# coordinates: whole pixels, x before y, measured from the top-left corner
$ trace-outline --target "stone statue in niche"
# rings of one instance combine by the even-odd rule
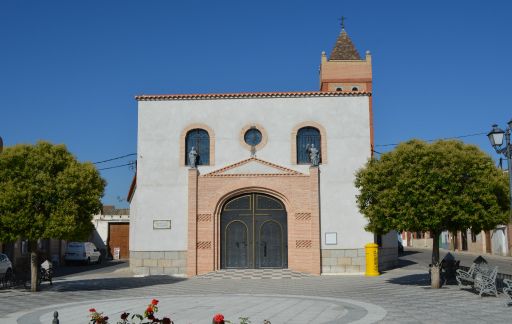
[[[309,155],[310,161],[312,166],[318,166],[319,164],[319,153],[318,149],[313,145],[315,144],[310,144],[312,145],[308,145],[306,149]]]
[[[189,164],[190,168],[196,169],[195,168],[197,167],[198,155],[198,154],[194,146],[193,146],[188,154]]]

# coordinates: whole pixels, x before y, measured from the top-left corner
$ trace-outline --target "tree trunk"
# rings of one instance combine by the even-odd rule
[[[441,279],[440,275],[441,271],[441,265],[439,261],[439,237],[440,233],[432,231],[431,234],[433,237],[433,244],[431,269],[431,288],[436,288],[436,289],[441,287]]]
[[[35,292],[38,291],[38,287],[37,283],[38,279],[38,263],[39,257],[37,249],[37,241],[30,241],[30,254],[31,276],[31,292]]]

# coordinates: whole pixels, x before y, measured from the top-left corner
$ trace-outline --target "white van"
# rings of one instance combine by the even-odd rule
[[[64,259],[66,263],[77,262],[82,262],[88,264],[93,263],[91,262],[100,263],[101,261],[101,253],[92,242],[69,242],[67,245],[65,254]]]

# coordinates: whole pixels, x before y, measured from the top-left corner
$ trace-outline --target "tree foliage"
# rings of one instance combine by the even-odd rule
[[[35,145],[18,145],[6,148],[0,155],[0,241],[8,242],[22,238],[32,241],[51,238],[71,240],[84,239],[88,236],[93,228],[92,221],[92,215],[100,211],[101,205],[100,199],[104,192],[105,183],[92,163],[81,163],[68,151],[64,145],[53,145],[47,142],[39,142]]]
[[[491,158],[475,146],[465,144],[459,141],[440,141],[430,144],[416,139],[397,145],[395,150],[381,155],[380,159],[372,159],[357,173],[355,185],[361,191],[357,198],[358,207],[368,220],[367,230],[378,233],[384,233],[390,230],[409,231],[429,231],[438,235],[444,230],[455,231],[471,228],[476,231],[493,229],[496,225],[508,223],[509,215],[508,181],[506,175],[495,166]]]

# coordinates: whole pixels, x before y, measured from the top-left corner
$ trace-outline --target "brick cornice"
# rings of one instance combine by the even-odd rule
[[[225,99],[238,99],[281,98],[290,98],[313,97],[335,97],[358,96],[371,96],[371,92],[363,92],[359,91],[349,92],[337,92],[315,91],[311,91],[307,92],[259,92],[237,93],[204,94],[174,94],[152,95],[139,95],[134,97],[138,101],[160,101],[183,100],[202,100]]]
[[[309,176],[295,170],[291,169],[269,162],[259,159],[255,157],[252,157],[241,161],[227,166],[218,170],[202,175],[201,177],[252,177],[264,176],[266,177],[271,176]],[[226,174],[225,172],[251,162],[254,161],[282,171],[284,173],[250,173],[230,174]]]

